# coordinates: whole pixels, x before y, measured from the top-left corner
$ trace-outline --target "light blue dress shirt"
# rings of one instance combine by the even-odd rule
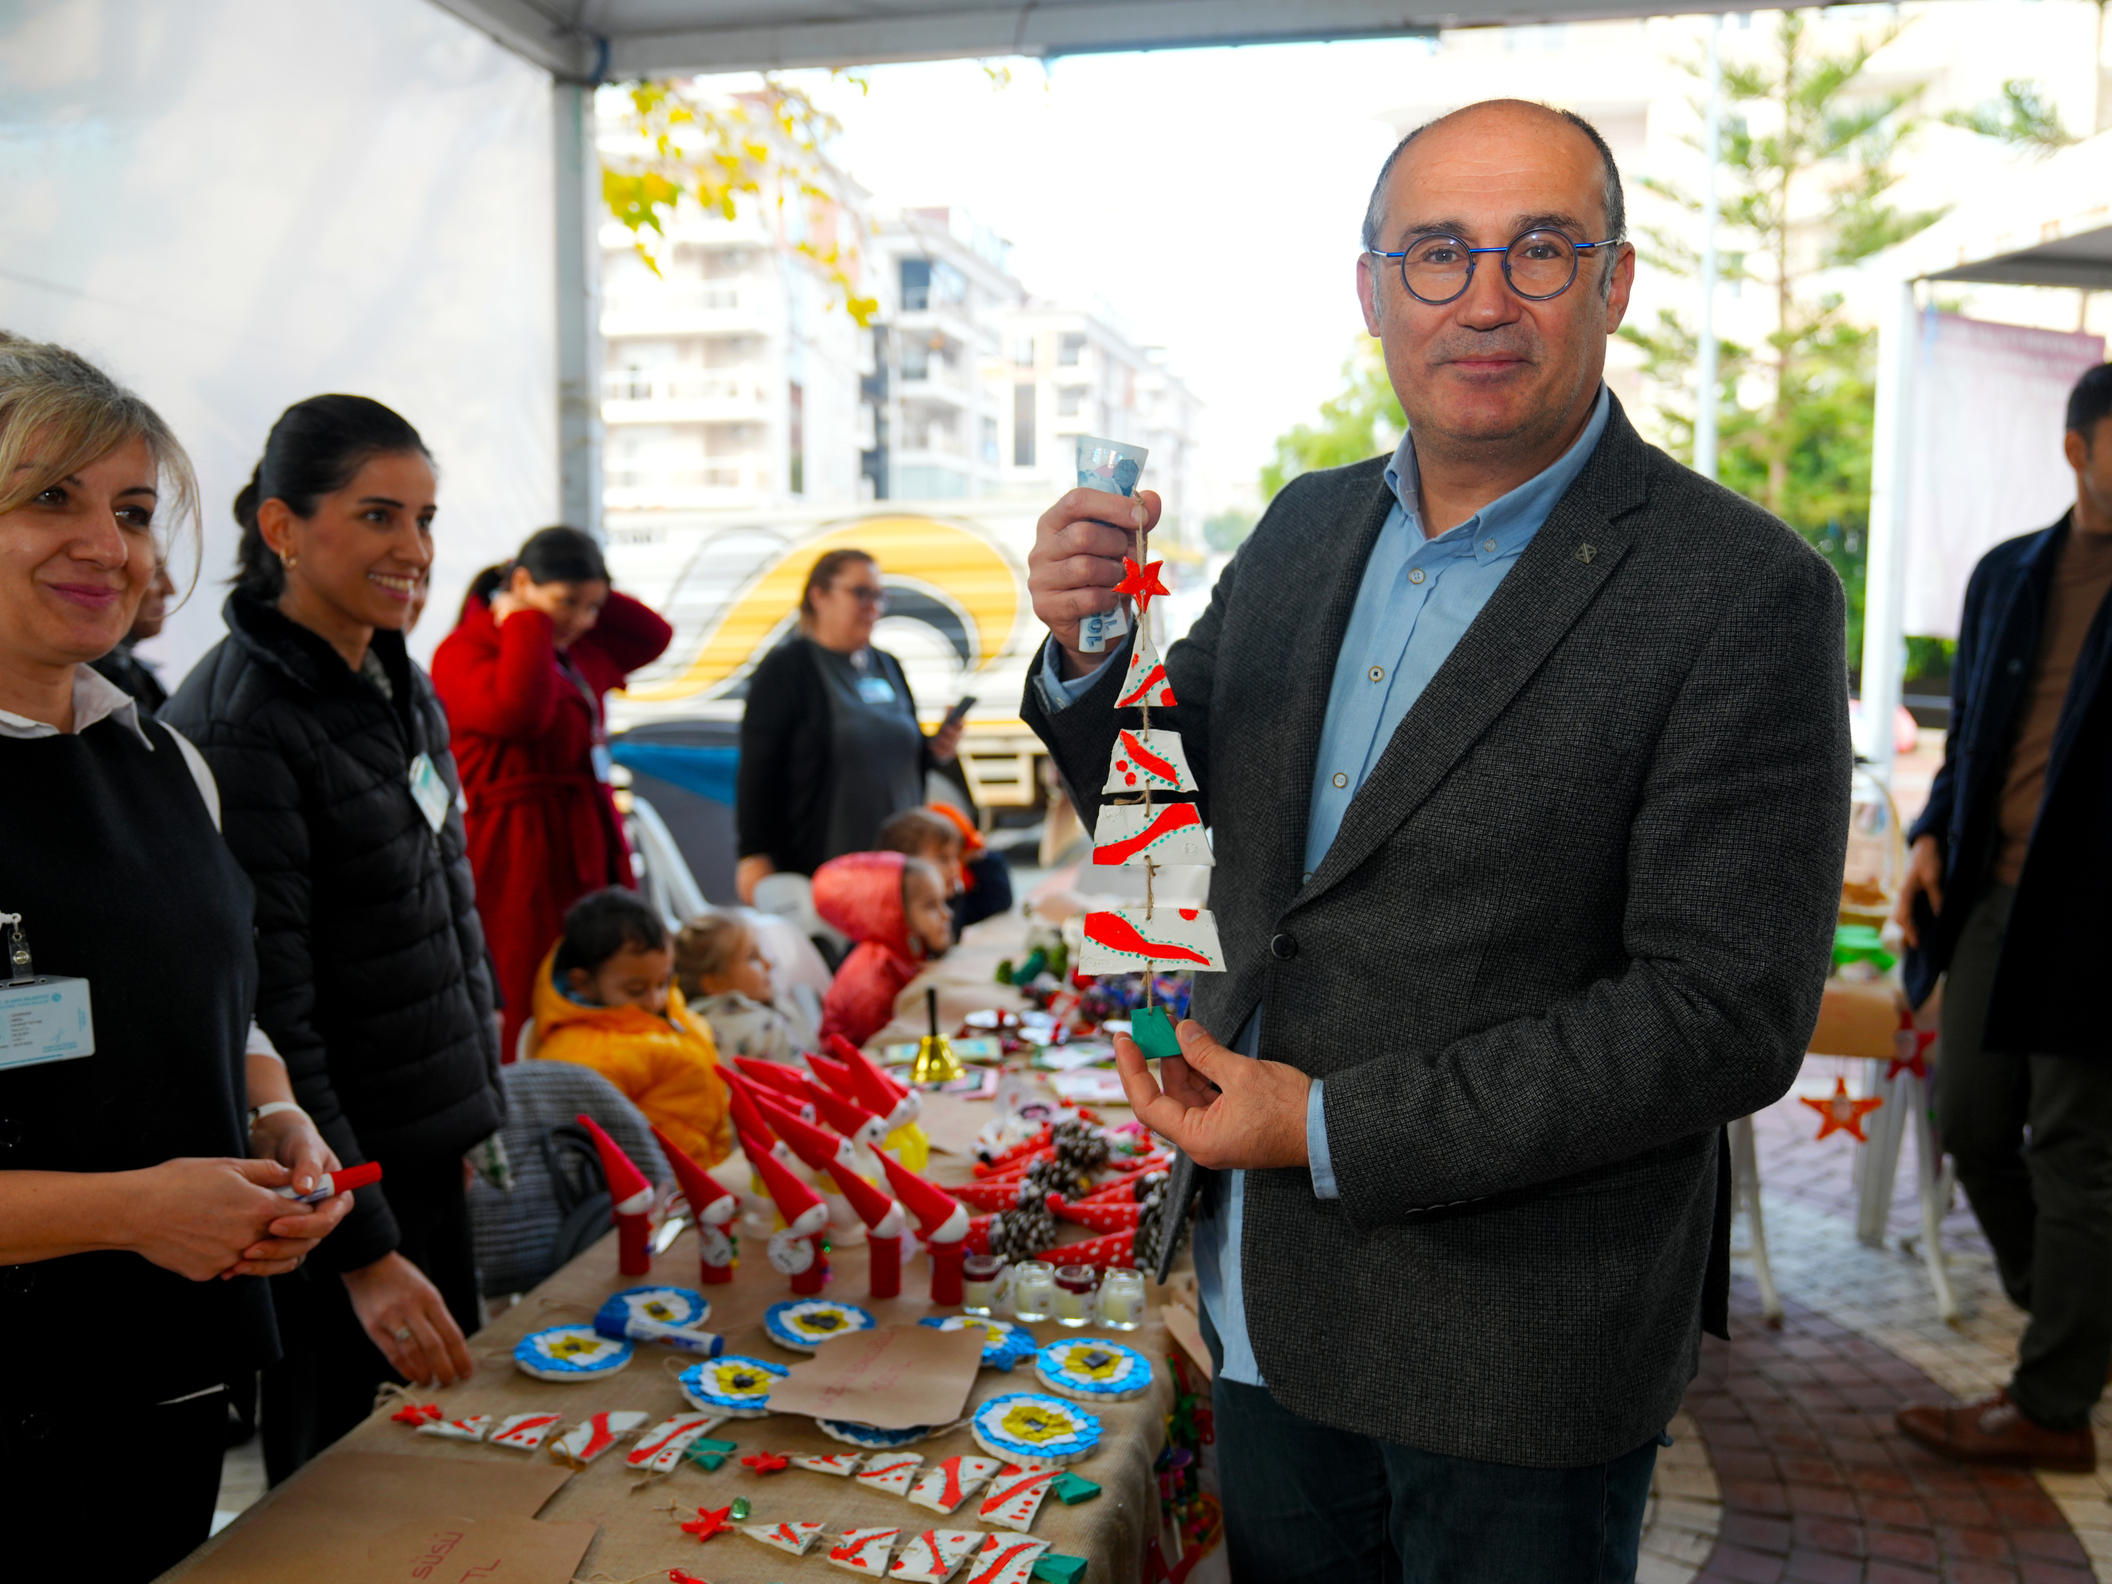
[[[1425,539],[1413,436],[1404,436],[1383,476],[1395,502],[1369,555],[1334,670],[1318,753],[1303,860],[1306,879],[1320,866],[1352,802],[1400,723],[1590,458],[1604,432],[1611,403],[1603,386],[1581,436],[1556,463],[1442,535]],[[1244,1172],[1217,1173],[1197,1227],[1195,1250],[1199,1293],[1223,1345],[1225,1379],[1264,1385],[1245,1324],[1240,1254],[1244,1204]],[[1324,1124],[1323,1080],[1310,1085],[1306,1120],[1311,1179],[1317,1198],[1338,1197]],[[1083,695],[1100,672],[1063,682],[1052,641],[1038,676],[1045,705],[1055,711]],[[1263,1007],[1258,1006],[1229,1045],[1248,1057],[1258,1055]]]

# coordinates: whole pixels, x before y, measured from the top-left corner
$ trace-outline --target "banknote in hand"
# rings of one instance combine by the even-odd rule
[[[1127,497],[1133,496],[1149,450],[1093,436],[1079,435],[1076,441],[1076,474],[1078,486]],[[1080,650],[1089,653],[1101,652],[1127,632],[1128,622],[1120,600],[1111,612],[1085,615],[1080,624]]]

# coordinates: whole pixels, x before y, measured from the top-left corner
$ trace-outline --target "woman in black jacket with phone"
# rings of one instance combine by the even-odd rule
[[[432,561],[434,468],[416,429],[388,408],[359,396],[328,395],[295,404],[274,425],[255,474],[234,505],[242,529],[239,581],[224,610],[230,634],[201,660],[162,714],[200,748],[220,781],[228,843],[257,890],[258,1020],[287,1062],[297,1096],[345,1164],[377,1159],[386,1169],[317,1258],[273,1287],[287,1356],[265,1373],[261,1409],[268,1475],[276,1483],[366,1416],[378,1383],[392,1377],[445,1385],[472,1372],[464,1338],[479,1318],[461,1158],[504,1120],[493,991],[474,896],[446,719],[424,672],[407,657],[403,638]]]
[[[881,825],[893,814],[923,803],[926,770],[954,763],[963,727],[954,717],[932,736],[924,736],[900,661],[869,643],[887,600],[878,564],[861,549],[837,549],[821,554],[808,573],[799,608],[799,629],[759,663],[750,679],[741,728],[736,817],[739,854],[735,883],[742,902],[752,901],[756,884],[774,872],[809,874],[831,857],[872,848]]]

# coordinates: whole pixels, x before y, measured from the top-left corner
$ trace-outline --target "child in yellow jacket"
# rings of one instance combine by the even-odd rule
[[[535,1058],[574,1062],[597,1071],[637,1105],[649,1121],[701,1165],[710,1166],[726,1158],[732,1146],[726,1091],[716,1075],[717,1052],[710,1026],[693,1016],[672,984],[675,952],[662,919],[636,892],[611,887],[581,899],[565,915],[565,934],[540,966],[534,992]]]

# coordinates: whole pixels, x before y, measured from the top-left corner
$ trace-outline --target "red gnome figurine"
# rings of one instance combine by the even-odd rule
[[[828,1213],[824,1201],[783,1163],[750,1138],[742,1138],[743,1148],[787,1225],[771,1235],[766,1249],[773,1267],[791,1279],[792,1292],[802,1297],[820,1293],[828,1271],[827,1254],[815,1238],[827,1225]]]
[[[868,1230],[870,1296],[877,1298],[895,1297],[900,1291],[901,1238],[907,1224],[900,1205],[857,1172],[850,1141],[806,1123],[763,1097],[757,1103],[771,1124],[810,1167],[828,1172]]]
[[[623,1150],[591,1117],[581,1113],[576,1120],[588,1130],[597,1148],[612,1201],[612,1218],[619,1232],[619,1272],[628,1276],[649,1274],[652,1267],[649,1212],[653,1198],[652,1184]]]
[[[721,1187],[705,1170],[656,1128],[655,1132],[689,1204],[695,1226],[700,1256],[700,1284],[719,1284],[731,1281],[735,1262],[734,1244],[725,1229],[738,1212],[739,1196]]]
[[[921,1176],[882,1153],[878,1157],[902,1206],[918,1218],[920,1235],[928,1242],[932,1263],[931,1300],[935,1306],[958,1306],[962,1300],[962,1265],[970,1219],[966,1207]]]

